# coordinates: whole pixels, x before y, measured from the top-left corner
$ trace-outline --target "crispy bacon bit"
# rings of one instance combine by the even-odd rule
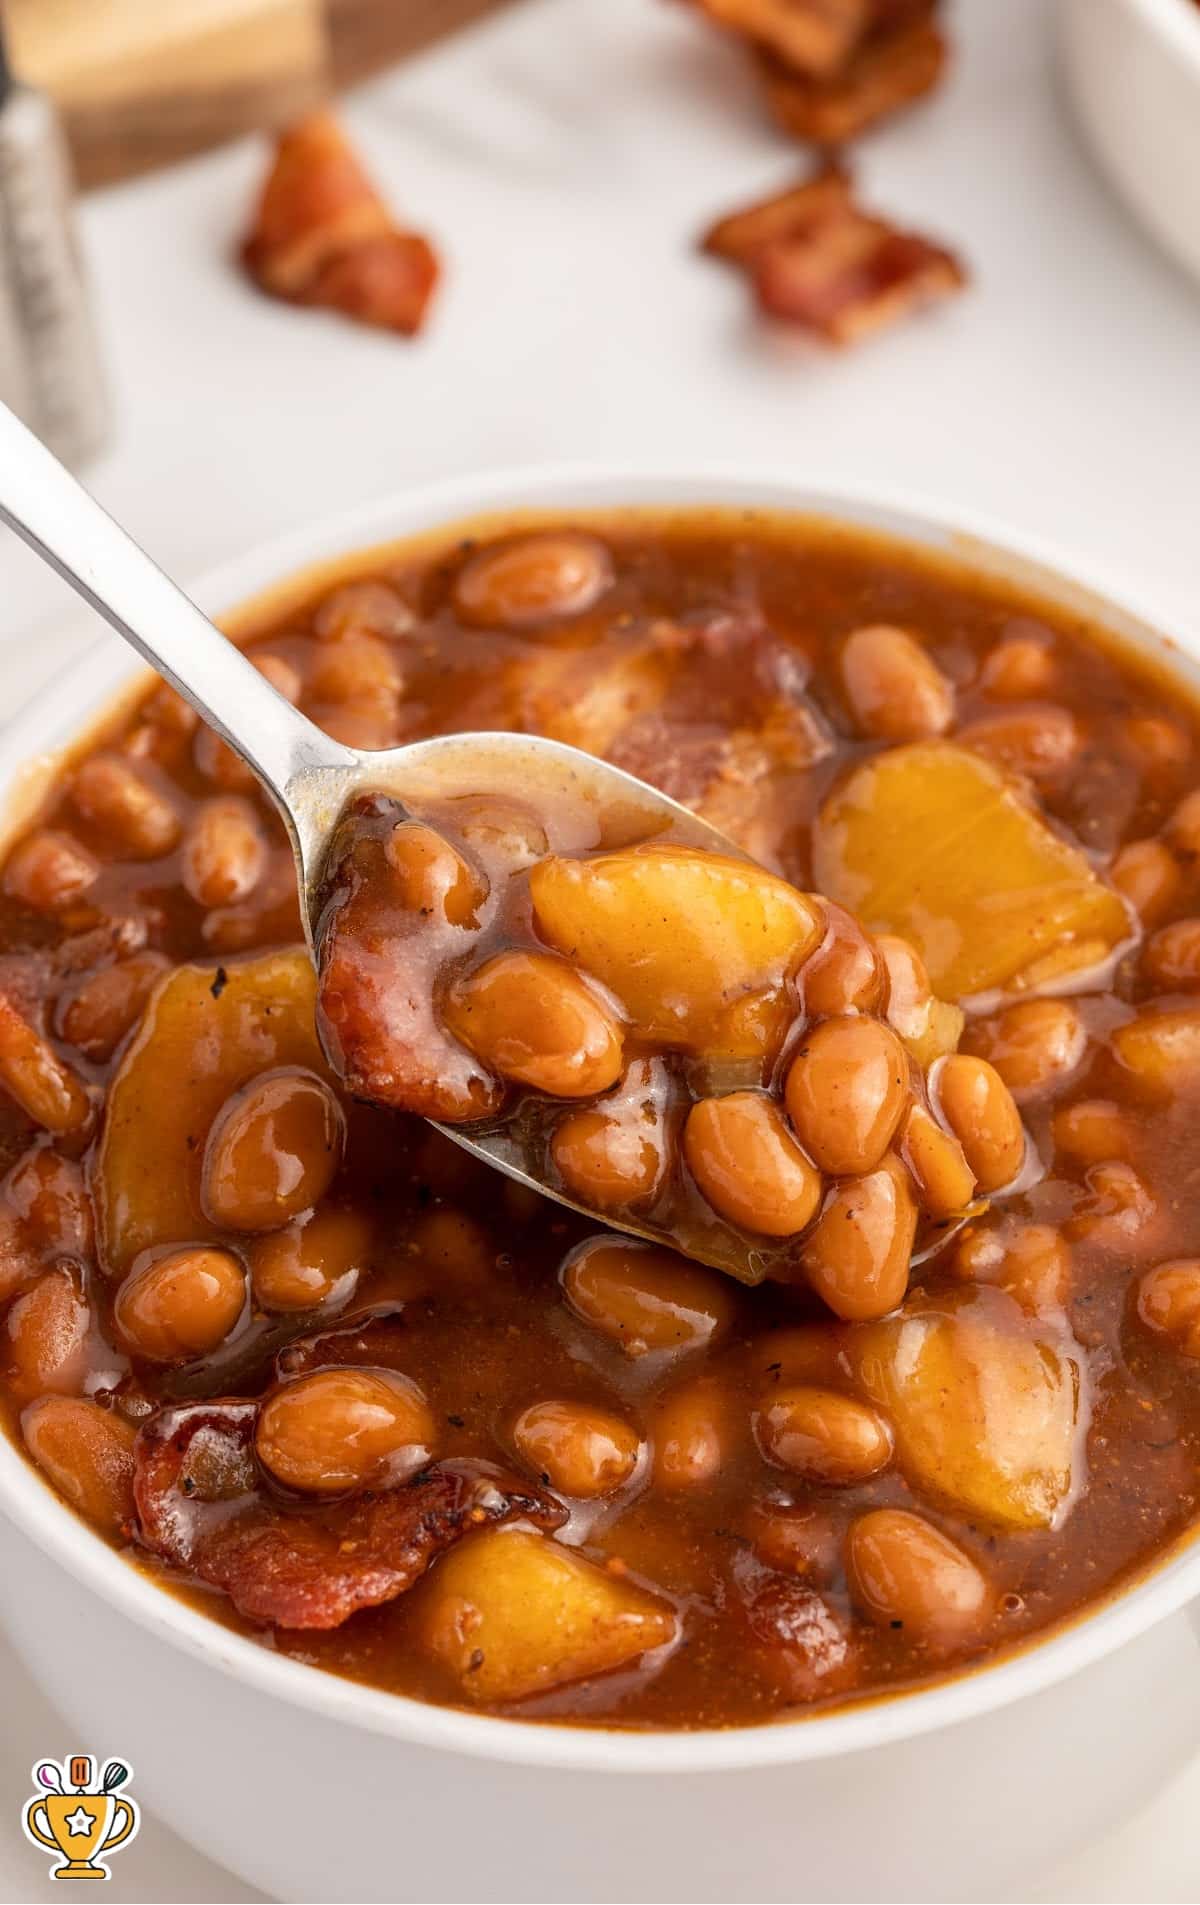
[[[796,71],[818,76],[831,75],[843,66],[873,21],[873,0],[691,0],[695,6],[718,25],[769,50]]]
[[[284,1506],[265,1491],[252,1450],[257,1404],[249,1400],[228,1400],[164,1410],[143,1427],[136,1443],[134,1489],[141,1540],[150,1551],[226,1594],[244,1617],[293,1629],[325,1630],[337,1627],[359,1609],[382,1604],[408,1591],[439,1555],[475,1526],[526,1517],[548,1531],[560,1526],[566,1514],[552,1499],[480,1461],[439,1462],[396,1490],[366,1493],[330,1505]]]
[[[333,116],[326,111],[307,116],[283,135],[259,203],[253,228],[242,249],[243,262],[255,282],[270,295],[291,302],[335,309],[359,322],[412,335],[420,329],[438,277],[437,255],[425,237],[399,228]]]
[[[745,267],[761,308],[771,316],[803,326],[836,345],[851,344],[925,304],[962,288],[967,278],[955,255],[917,234],[901,230],[856,206],[846,169],[830,166],[778,196],[716,222],[702,241],[704,249]]]
[[[917,19],[889,33],[870,36],[837,74],[822,79],[796,72],[773,55],[763,54],[761,64],[768,105],[778,124],[795,137],[828,146],[844,144],[932,91],[942,78],[947,56],[946,40],[931,19]]]

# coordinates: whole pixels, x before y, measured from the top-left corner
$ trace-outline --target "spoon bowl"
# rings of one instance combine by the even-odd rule
[[[534,735],[499,732],[449,734],[382,751],[353,750],[334,740],[296,709],[155,563],[11,412],[0,405],[0,517],[170,683],[253,771],[284,820],[294,856],[306,940],[316,962],[328,854],[332,837],[347,806],[359,794],[387,794],[418,817],[426,804],[461,795],[513,795],[570,819],[576,832],[639,843],[669,831],[676,842],[748,861],[748,856],[723,834],[645,782],[579,749]],[[524,1168],[506,1132],[438,1125],[445,1135],[507,1176],[603,1224],[655,1241],[670,1241],[664,1233],[578,1203]],[[725,1253],[711,1260],[730,1270]]]

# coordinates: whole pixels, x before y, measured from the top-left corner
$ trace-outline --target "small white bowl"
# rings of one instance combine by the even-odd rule
[[[227,1628],[153,1583],[77,1520],[0,1435],[0,1510],[9,1520],[0,1569],[0,1614],[29,1666],[71,1725],[70,1747],[131,1760],[135,1792],[187,1840],[275,1898],[302,1900],[763,1900],[1010,1898],[1068,1849],[1099,1834],[1160,1787],[1194,1750],[1200,1697],[1200,1651],[1184,1609],[1200,1592],[1200,1544],[1184,1543],[1121,1593],[1019,1654],[923,1690],[808,1719],[739,1730],[653,1733],[527,1724],[425,1705],[315,1670]],[[193,592],[216,613],[311,565],[473,515],[513,509],[710,505],[796,511],[883,531],[1029,589],[1108,628],[1199,688],[1196,641],[1160,633],[1101,589],[1063,580],[1077,565],[963,521],[956,510],[854,496],[723,470],[655,475],[561,469],[459,481],[388,500],[262,550],[217,572]],[[0,805],[20,800],[31,759],[51,757],[95,721],[139,673],[127,650],[109,637],[0,735]],[[61,1751],[63,1742],[29,1741],[29,1754]]]
[[[1067,90],[1085,140],[1102,171],[1134,215],[1178,262],[1200,278],[1200,6],[1193,0],[1059,0],[1059,35]]]

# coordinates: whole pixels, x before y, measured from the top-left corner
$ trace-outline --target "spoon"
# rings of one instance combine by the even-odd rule
[[[312,954],[330,835],[355,794],[381,791],[413,806],[461,794],[509,794],[579,816],[604,817],[606,832],[632,840],[649,838],[670,828],[674,841],[746,860],[748,856],[723,834],[645,782],[576,748],[533,735],[498,732],[451,734],[377,752],[354,750],[334,741],[287,701],[11,412],[0,405],[0,517],[179,692],[250,767],[282,815],[293,848],[306,938]],[[474,1136],[458,1127],[437,1124],[445,1135],[507,1176],[599,1222],[657,1242],[673,1241],[661,1230],[592,1210],[522,1168],[503,1130]],[[726,1250],[711,1260],[739,1275]]]

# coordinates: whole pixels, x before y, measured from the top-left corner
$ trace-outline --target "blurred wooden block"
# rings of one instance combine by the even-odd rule
[[[254,129],[276,129],[341,85],[348,84],[505,4],[507,0],[8,0],[5,8],[14,67],[21,76],[49,92],[62,111],[79,181],[84,186],[106,183],[166,164]]]

